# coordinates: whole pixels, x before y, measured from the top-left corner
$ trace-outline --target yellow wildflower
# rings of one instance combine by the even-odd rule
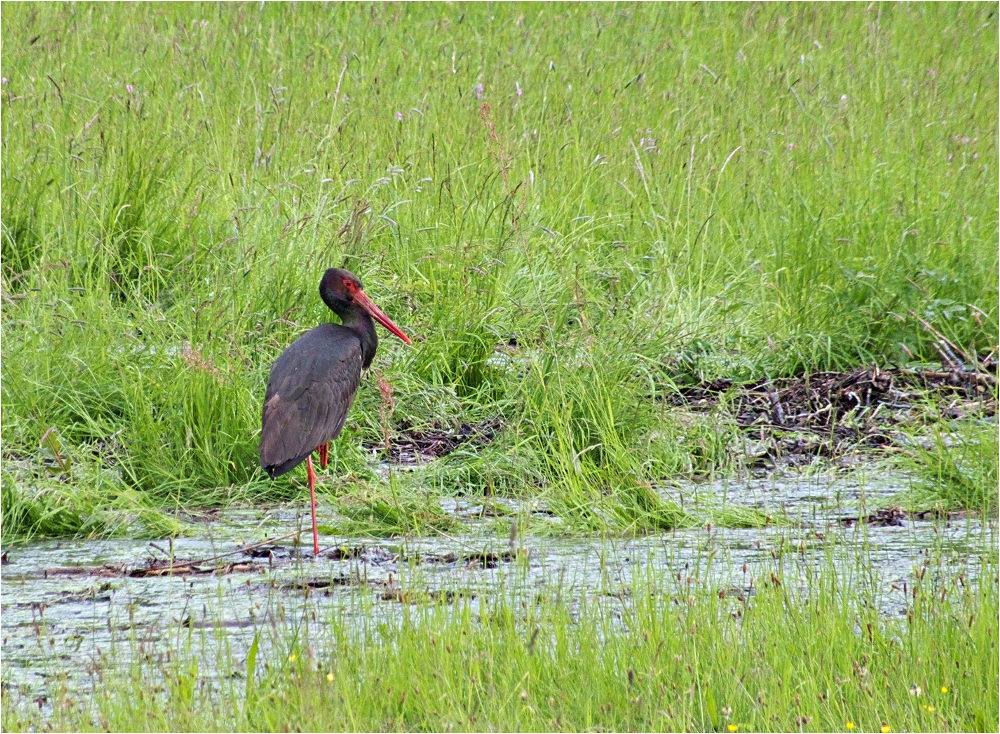
[[[738,730],[738,726],[733,724],[726,725],[729,732],[735,732]]]
[[[946,686],[941,686],[940,690],[942,694],[947,694],[949,691],[948,687]]]
[[[925,705],[924,708],[929,712],[933,712],[937,709],[932,705]]]
[[[331,682],[335,680],[335,676],[332,672],[328,672],[326,675],[326,679]]]
[[[889,726],[887,725],[882,725],[880,728],[881,734],[888,734],[891,730]]]
[[[854,729],[856,724],[852,721],[847,721],[845,725],[847,729]]]
[[[295,654],[292,654],[288,656],[288,660],[289,662],[293,662],[295,661],[297,657]]]

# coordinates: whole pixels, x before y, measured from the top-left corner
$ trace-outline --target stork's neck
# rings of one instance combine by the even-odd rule
[[[374,358],[378,343],[378,339],[373,320],[365,311],[359,308],[353,307],[351,308],[336,308],[332,309],[341,317],[343,326],[353,331],[358,337],[360,341],[362,354],[362,368],[367,369]]]

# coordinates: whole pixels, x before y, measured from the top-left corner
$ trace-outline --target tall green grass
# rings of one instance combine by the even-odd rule
[[[721,376],[749,379],[884,360],[937,357],[919,315],[971,353],[995,345],[997,328],[997,24],[993,5],[502,5],[10,4],[3,6],[2,152],[3,438],[5,457],[37,455],[41,435],[54,426],[69,447],[94,447],[82,461],[117,469],[116,491],[137,491],[158,506],[294,496],[293,478],[265,485],[255,463],[260,403],[269,364],[301,331],[331,317],[315,293],[320,275],[330,265],[354,269],[386,312],[416,338],[412,349],[385,338],[375,365],[394,389],[393,425],[446,425],[501,416],[508,430],[492,465],[473,457],[460,471],[485,479],[467,490],[544,487],[576,522],[596,496],[614,495],[609,511],[626,528],[668,525],[673,514],[641,488],[664,476],[730,471],[727,429],[689,432],[660,400],[678,383]],[[335,476],[366,471],[360,442],[382,443],[378,392],[365,385],[344,433]],[[507,366],[490,359],[495,347],[515,338],[517,355]],[[5,539],[25,530],[5,513]]]
[[[101,684],[90,695],[53,686],[50,715],[15,697],[2,710],[5,731],[450,731],[992,731],[998,722],[997,584],[993,564],[975,582],[960,569],[915,568],[898,593],[906,614],[885,615],[878,611],[886,580],[851,575],[822,561],[801,590],[780,570],[738,595],[721,593],[695,569],[678,575],[652,564],[636,571],[624,587],[609,586],[606,596],[583,596],[557,586],[522,588],[515,581],[502,591],[457,592],[450,603],[422,592],[419,578],[403,579],[401,619],[382,615],[370,593],[360,592],[346,615],[334,611],[310,625],[315,610],[303,611],[303,618],[259,628],[248,653],[216,653],[211,641],[183,627],[169,656],[151,657],[136,641],[132,669],[119,656],[94,665]]]

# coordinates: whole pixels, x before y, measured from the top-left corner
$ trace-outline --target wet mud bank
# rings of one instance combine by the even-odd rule
[[[749,468],[761,473],[786,467],[801,467],[822,459],[843,460],[908,446],[909,438],[902,428],[927,421],[929,417],[948,420],[971,418],[995,418],[997,411],[997,384],[995,355],[989,355],[972,363],[957,362],[941,367],[915,369],[873,366],[843,372],[822,372],[796,377],[737,384],[727,378],[680,388],[671,402],[679,408],[699,413],[721,410],[732,415],[748,441]]]
[[[995,352],[974,358],[960,352],[940,365],[912,368],[873,365],[846,371],[816,373],[739,383],[727,378],[683,385],[665,391],[675,409],[700,414],[715,412],[732,419],[747,439],[744,449],[747,468],[759,474],[806,466],[825,459],[852,466],[867,461],[872,455],[906,448],[910,442],[904,429],[934,420],[994,419],[997,414],[997,364]],[[478,422],[453,425],[414,426],[404,421],[388,432],[381,443],[366,445],[370,451],[381,452],[392,465],[420,465],[445,456],[460,448],[477,448],[487,445],[506,428],[500,416]],[[953,355],[957,347],[945,345],[941,356]],[[512,365],[507,353],[499,363],[508,368]]]

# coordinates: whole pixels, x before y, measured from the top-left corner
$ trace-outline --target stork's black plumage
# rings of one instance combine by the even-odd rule
[[[326,445],[339,435],[360,382],[361,372],[372,363],[378,343],[373,318],[408,344],[411,340],[369,299],[357,277],[343,269],[326,270],[320,285],[320,295],[327,306],[341,317],[342,325],[328,323],[314,328],[297,339],[272,366],[262,413],[262,432],[259,453],[261,466],[273,478],[289,472],[305,460],[307,464],[312,506],[314,553],[319,553],[316,523],[315,476],[311,461],[312,451],[320,450],[322,467],[326,466]]]
[[[261,467],[273,478],[289,472],[308,458],[317,447],[334,439],[339,435],[359,384],[363,362],[361,342],[352,329],[333,324],[324,324],[309,331],[292,344],[273,365],[264,403],[262,440],[260,446]]]

